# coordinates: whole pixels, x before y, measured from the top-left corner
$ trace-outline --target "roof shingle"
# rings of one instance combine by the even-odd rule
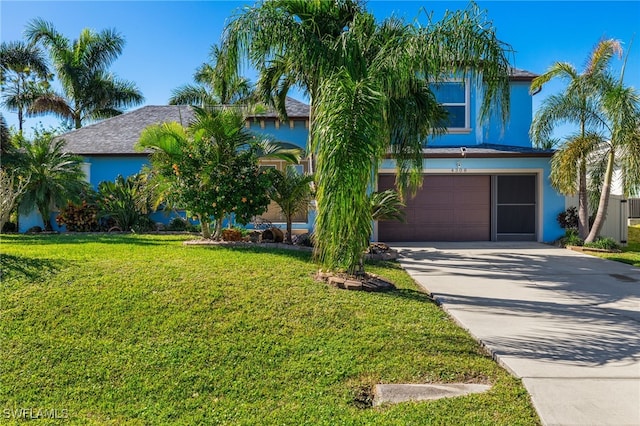
[[[161,106],[147,106],[71,131],[60,136],[66,142],[65,150],[72,153],[82,155],[121,155],[140,154],[134,148],[139,139],[142,132],[146,127],[167,122],[177,122],[186,125],[194,118],[193,110],[190,106],[165,105]],[[292,98],[287,98],[286,103],[287,111],[290,118],[307,118],[309,113],[309,106]],[[274,118],[278,116],[274,111],[269,111],[255,116],[262,118]]]

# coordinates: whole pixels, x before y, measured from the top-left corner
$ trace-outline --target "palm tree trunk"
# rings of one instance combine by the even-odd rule
[[[287,225],[286,223],[287,232],[286,243],[288,244],[292,244],[292,221],[290,216],[288,216],[287,219]]]
[[[587,182],[586,159],[582,159],[580,164],[579,181],[579,185],[578,216],[578,230],[580,238],[584,240],[589,235],[589,214],[588,201]]]
[[[612,149],[608,154],[607,166],[597,211],[593,226],[585,240],[586,243],[592,242],[598,237],[606,219],[610,194],[615,158],[615,154]]]

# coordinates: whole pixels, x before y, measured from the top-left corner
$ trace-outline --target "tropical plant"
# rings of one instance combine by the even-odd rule
[[[29,213],[35,206],[42,217],[46,230],[52,230],[50,218],[52,209],[59,206],[66,206],[69,200],[77,202],[81,194],[89,188],[82,167],[82,158],[64,151],[64,140],[47,132],[36,132],[32,141],[25,141],[21,164],[21,174],[29,180],[21,201],[20,210],[24,213]]]
[[[369,196],[372,214],[372,218],[374,221],[383,220],[390,221],[394,220],[396,221],[405,222],[406,217],[404,209],[406,206],[397,191],[390,189],[380,192],[372,192]]]
[[[585,242],[584,246],[594,248],[605,250],[619,250],[620,246],[615,240],[609,237],[597,237],[594,241],[590,242]]]
[[[235,75],[228,77],[223,74],[224,64],[220,63],[224,59],[218,46],[214,45],[211,50],[209,63],[203,63],[196,71],[194,75],[194,80],[196,84],[187,84],[174,89],[168,103],[174,105],[195,105],[203,108],[209,106],[217,105],[244,104],[248,102],[252,96],[252,88],[248,79]]]
[[[271,177],[272,185],[269,191],[269,198],[278,205],[285,218],[287,231],[286,242],[292,245],[292,227],[293,217],[297,214],[307,210],[312,198],[312,189],[311,185],[313,181],[313,175],[299,173],[294,166],[290,165],[283,171],[273,169]]]
[[[554,129],[559,125],[569,123],[577,126],[577,130],[558,142],[560,146],[552,158],[550,179],[553,186],[562,193],[568,195],[578,194],[578,229],[580,238],[586,239],[589,234],[589,208],[587,170],[589,157],[605,140],[604,129],[606,125],[602,113],[602,89],[608,66],[612,57],[622,53],[620,43],[614,40],[604,40],[595,47],[590,56],[584,69],[581,73],[571,64],[564,62],[556,62],[543,74],[533,80],[530,89],[532,93],[541,89],[545,84],[553,79],[559,78],[568,82],[567,88],[560,94],[547,97],[535,115],[530,130],[532,141],[539,146],[549,145]]]
[[[15,111],[18,116],[18,130],[22,135],[25,114],[29,113],[35,99],[50,92],[48,80],[51,78],[45,54],[41,48],[33,44],[28,44],[22,41],[4,42],[0,45],[0,85],[2,89],[2,100],[1,105],[11,111]]]
[[[601,170],[601,173],[593,173],[592,178],[598,186],[600,197],[593,225],[585,241],[587,243],[595,242],[599,236],[606,218],[614,170],[618,169],[622,177],[623,192],[627,196],[640,190],[640,95],[634,87],[624,86],[624,66],[620,76],[616,78],[610,74],[606,76],[601,87],[602,95],[602,115],[606,124],[606,137],[598,146],[597,150],[595,170]]]
[[[123,37],[113,29],[96,32],[89,29],[83,29],[78,38],[72,42],[56,30],[52,24],[41,19],[35,19],[29,23],[26,29],[26,35],[29,41],[42,44],[48,49],[64,93],[59,94],[49,93],[36,99],[30,110],[35,113],[54,113],[63,119],[68,120],[77,128],[81,127],[85,121],[107,118],[121,114],[125,108],[140,104],[144,98],[134,83],[118,78],[108,71],[109,66],[121,54],[125,41]]]
[[[78,204],[69,202],[67,206],[61,209],[59,213],[56,217],[56,222],[61,226],[65,226],[67,231],[74,232],[90,232],[99,230],[98,213],[98,207],[94,202],[85,200]]]
[[[301,86],[310,96],[309,152],[317,157],[316,179],[317,187],[316,257],[328,268],[355,271],[368,244],[372,226],[370,204],[366,193],[377,173],[379,158],[389,151],[396,160],[398,189],[403,195],[407,187],[414,190],[421,184],[423,142],[430,136],[442,133],[447,114],[443,107],[438,105],[430,85],[455,77],[465,78],[482,87],[484,93],[479,116],[484,120],[492,110],[505,121],[508,116],[509,94],[508,76],[509,68],[508,53],[509,47],[496,38],[494,29],[484,14],[473,5],[463,11],[449,12],[438,23],[430,20],[424,25],[408,24],[397,18],[390,18],[380,23],[356,0],[329,1],[275,0],[258,4],[233,18],[224,31],[222,47],[228,72],[233,73],[245,58],[260,71],[258,90],[264,100],[268,99],[285,117],[284,102],[291,86]]]
[[[269,201],[267,191],[271,184],[267,172],[258,167],[258,157],[273,157],[295,159],[300,155],[290,150],[278,149],[276,145],[265,139],[259,139],[245,129],[243,116],[236,111],[225,108],[209,110],[195,108],[195,119],[186,129],[177,123],[166,123],[149,127],[144,130],[137,145],[138,149],[152,149],[151,161],[154,180],[159,181],[158,187],[163,188],[162,195],[170,204],[194,213],[201,223],[204,238],[211,238],[210,223],[211,217],[215,218],[214,240],[221,238],[223,220],[232,213],[237,223],[246,224],[254,216],[264,212]]]
[[[147,206],[147,194],[143,186],[143,182],[139,175],[135,175],[129,176],[125,179],[122,175],[118,175],[114,181],[104,181],[99,183],[98,188],[98,193],[96,201],[98,206],[100,219],[112,219],[117,227],[124,231],[130,231],[148,213]]]

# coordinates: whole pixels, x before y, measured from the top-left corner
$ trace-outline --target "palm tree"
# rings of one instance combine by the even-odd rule
[[[260,70],[259,92],[284,114],[284,100],[290,87],[296,85],[305,89],[310,96],[310,152],[317,157],[317,188],[316,257],[328,268],[354,272],[367,245],[372,228],[370,203],[366,193],[377,173],[379,158],[389,150],[397,161],[398,188],[403,194],[406,188],[417,189],[422,171],[422,148],[426,137],[444,132],[445,110],[437,104],[429,84],[444,81],[452,76],[471,79],[484,89],[479,118],[487,119],[490,111],[497,111],[505,121],[508,116],[509,95],[507,46],[497,39],[492,26],[474,5],[463,11],[447,13],[441,21],[417,26],[392,17],[378,24],[357,0],[319,1],[275,0],[247,9],[232,20],[225,30],[222,47],[231,73],[244,57]]]
[[[252,88],[248,79],[234,75],[227,78],[223,75],[224,65],[220,62],[224,59],[218,46],[213,45],[210,55],[210,62],[202,64],[196,71],[194,75],[194,80],[196,84],[187,84],[179,87],[174,90],[168,104],[177,105],[193,105],[203,107],[222,104],[227,105],[239,103],[244,104],[250,100],[252,93]]]
[[[619,166],[622,178],[624,195],[637,192],[640,187],[640,94],[632,87],[624,87],[624,66],[620,78],[614,78],[611,74],[604,79],[602,87],[602,114],[606,123],[607,138],[598,146],[598,154],[597,159],[600,164],[595,167],[604,172],[597,175],[600,179],[592,175],[592,179],[597,180],[600,191],[600,197],[593,225],[589,234],[585,240],[586,243],[593,242],[599,235],[606,217],[614,169]]]
[[[270,197],[280,208],[285,217],[287,232],[286,242],[292,244],[292,222],[295,215],[308,209],[312,196],[312,191],[311,184],[313,181],[313,175],[299,173],[294,166],[290,165],[283,171],[275,170],[272,179],[272,186],[269,192]]]
[[[133,82],[120,79],[108,72],[108,67],[121,53],[125,42],[123,37],[114,30],[104,30],[98,33],[88,29],[83,29],[78,38],[72,42],[57,31],[52,24],[41,19],[35,19],[28,24],[25,35],[32,43],[41,43],[48,49],[63,90],[62,94],[47,94],[36,99],[32,107],[33,113],[53,113],[73,123],[76,128],[80,128],[86,120],[94,120],[106,118],[121,114],[124,109],[142,103],[144,98]]]
[[[563,93],[549,97],[535,114],[530,131],[532,141],[539,146],[548,142],[556,126],[565,123],[575,124],[578,130],[561,141],[558,151],[554,154],[550,178],[554,187],[564,194],[571,195],[578,193],[579,237],[585,240],[589,234],[589,218],[587,172],[588,158],[605,140],[606,123],[602,114],[602,91],[608,65],[613,56],[622,54],[621,44],[615,40],[603,40],[594,48],[582,73],[578,72],[574,66],[565,62],[556,62],[543,74],[532,81],[531,92],[537,91],[552,79],[558,78],[568,81],[568,86]]]
[[[0,79],[2,90],[2,106],[18,113],[18,130],[22,135],[25,113],[29,113],[29,109],[37,97],[41,96],[48,91],[48,81],[50,74],[45,54],[38,46],[20,41],[4,42],[0,45]]]
[[[88,187],[84,173],[81,166],[83,158],[64,152],[64,139],[54,138],[53,134],[45,133],[36,135],[33,141],[25,144],[21,169],[22,175],[27,177],[28,183],[21,201],[20,209],[24,213],[29,213],[35,205],[41,215],[46,229],[51,231],[50,211],[57,206],[65,206],[68,201],[79,201],[80,194],[84,193]]]

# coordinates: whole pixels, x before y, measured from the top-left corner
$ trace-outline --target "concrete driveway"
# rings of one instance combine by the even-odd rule
[[[435,298],[451,316],[489,349],[498,362],[524,382],[544,425],[640,425],[640,269],[627,265],[537,243],[396,243],[392,246],[400,252],[399,261],[416,282]]]

